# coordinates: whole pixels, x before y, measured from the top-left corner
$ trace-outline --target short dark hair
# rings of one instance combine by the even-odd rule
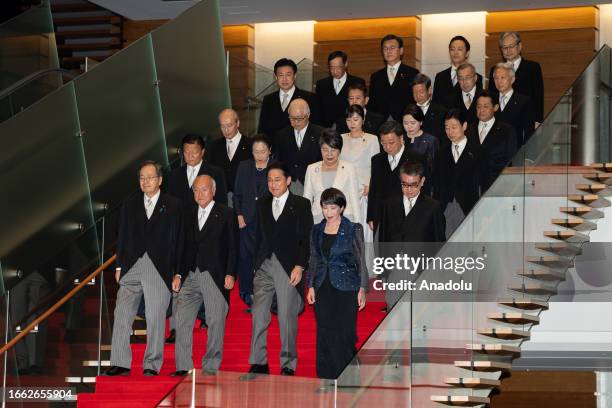
[[[202,149],[206,149],[206,143],[204,139],[201,135],[195,134],[186,134],[183,138],[181,142],[181,147],[185,145],[186,144],[195,144],[199,145]]]
[[[385,122],[380,126],[379,131],[379,136],[380,136],[393,133],[397,135],[399,137],[403,137],[404,131],[404,130],[401,124],[394,120],[390,120]]]
[[[419,74],[416,74],[412,81],[411,86],[412,87],[416,85],[425,84],[428,91],[431,87],[431,79],[426,75],[422,73],[417,73]]]
[[[469,42],[464,36],[458,35],[451,38],[451,40],[449,42],[449,50],[451,46],[451,44],[455,41],[460,41],[464,42],[464,44],[467,52],[468,51],[469,52],[471,47]]]
[[[359,83],[354,83],[348,86],[347,90],[347,94],[352,90],[359,90],[363,92],[365,98],[366,97],[368,96],[368,93],[366,85],[362,83],[358,82]]]
[[[402,174],[412,176],[418,176],[423,177],[425,174],[425,168],[421,162],[417,161],[407,161],[402,164],[399,170],[400,178]]]
[[[295,75],[296,72],[297,74],[298,69],[296,64],[293,60],[286,58],[282,58],[278,60],[277,60],[275,64],[274,65],[274,72],[275,76],[278,68],[282,67],[287,66],[291,67]]]
[[[365,119],[365,112],[362,106],[356,104],[349,106],[345,111],[345,119],[351,118],[353,114],[357,114],[363,119]]]
[[[449,110],[448,110],[444,118],[445,122],[452,119],[455,119],[459,121],[459,123],[464,124],[466,121],[466,116],[462,110],[458,108],[453,108]]]
[[[271,170],[280,170],[283,174],[284,177],[287,178],[291,176],[289,168],[285,163],[276,161],[276,162],[271,163],[268,168],[268,174],[269,174]]]
[[[143,168],[147,166],[154,166],[156,173],[157,177],[161,177],[163,174],[163,166],[155,161],[151,160],[146,160],[139,165],[138,170],[138,176],[140,176],[140,173]]]
[[[491,99],[493,105],[499,105],[499,102],[498,93],[491,92],[486,89],[484,89],[477,92],[475,98],[473,99],[477,102],[480,97],[490,98],[490,101]]]
[[[393,34],[387,34],[381,39],[380,46],[381,50],[382,50],[384,42],[394,40],[396,40],[398,43],[399,48],[403,48],[403,42],[402,38],[397,36]]]
[[[252,145],[256,143],[262,143],[266,144],[269,149],[271,146],[271,142],[269,137],[265,134],[255,134],[251,139],[251,143]]]
[[[343,140],[337,129],[327,128],[323,130],[319,139],[319,146],[321,147],[325,144],[334,149],[342,150],[343,144]]]
[[[332,187],[326,189],[321,193],[320,202],[321,207],[324,205],[336,205],[340,207],[346,208],[346,203],[347,203],[345,195],[338,189]]]
[[[403,116],[410,115],[416,120],[420,122],[424,122],[424,115],[421,108],[414,104],[409,104],[406,108],[403,113]]]
[[[342,51],[338,50],[334,51],[329,54],[327,59],[328,63],[332,60],[339,57],[342,58],[343,63],[346,64],[348,57],[346,53]]]

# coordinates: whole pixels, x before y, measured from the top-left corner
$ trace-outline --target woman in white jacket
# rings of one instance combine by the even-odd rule
[[[343,214],[353,222],[360,222],[360,186],[356,171],[352,164],[339,159],[343,144],[343,139],[335,129],[326,129],[322,132],[319,143],[323,160],[309,165],[306,172],[303,196],[311,201],[314,223],[320,222],[323,218],[320,202],[321,193],[328,188],[333,187],[343,192],[347,200],[347,204]]]

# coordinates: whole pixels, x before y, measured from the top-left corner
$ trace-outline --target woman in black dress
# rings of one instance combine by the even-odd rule
[[[357,311],[364,309],[366,302],[366,291],[368,284],[368,275],[365,263],[363,229],[362,224],[352,222],[342,215],[346,204],[346,198],[339,189],[329,188],[322,192],[320,202],[324,216],[323,220],[312,228],[311,238],[307,301],[314,305],[317,331],[316,364],[318,377],[326,379],[336,379],[351,361],[356,353],[356,327]]]
[[[411,104],[406,107],[403,116],[403,126],[406,132],[407,138],[406,147],[422,156],[424,160],[425,167],[425,185],[422,190],[430,196],[431,192],[433,170],[439,148],[438,139],[434,136],[423,131],[421,127],[424,120],[424,115],[421,109],[417,105]]]

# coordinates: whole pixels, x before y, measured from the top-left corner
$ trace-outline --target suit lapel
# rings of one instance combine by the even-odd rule
[[[166,207],[166,201],[164,195],[160,193],[160,195],[154,208],[148,223],[150,223],[152,227],[162,215],[161,214],[165,211]],[[145,212],[145,216],[146,218],[146,214]]]
[[[294,200],[293,195],[290,191],[289,194],[285,203],[285,204],[281,213],[276,221],[279,222],[286,217],[290,217],[293,212],[293,206]],[[271,208],[270,206],[270,210],[271,212]]]
[[[199,230],[199,238],[201,239],[206,236],[207,231],[210,230],[215,223],[219,216],[218,213],[218,207],[217,203],[215,203],[210,211],[210,213],[207,218],[206,221],[201,230]]]

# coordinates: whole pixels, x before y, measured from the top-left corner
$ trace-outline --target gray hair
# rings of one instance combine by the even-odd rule
[[[457,67],[457,72],[469,68],[473,71],[472,72],[476,73],[476,69],[474,65],[468,62],[465,62],[463,63]]]
[[[517,44],[522,42],[522,40],[519,33],[514,31],[507,31],[502,33],[501,33],[499,37],[499,47],[501,48],[503,45],[503,41],[506,37],[511,36],[515,39]]]
[[[513,64],[509,62],[499,62],[501,63],[497,63],[494,67],[493,73],[493,77],[495,77],[495,72],[499,69],[504,69],[509,73],[510,77],[514,77],[515,76],[515,72]]]

